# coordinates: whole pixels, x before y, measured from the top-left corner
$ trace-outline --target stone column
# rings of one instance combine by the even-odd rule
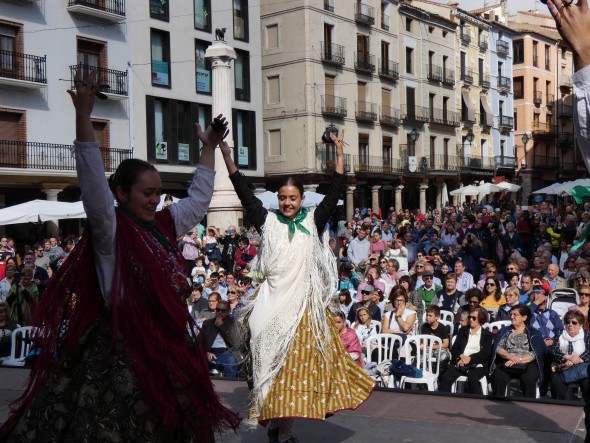
[[[356,188],[355,186],[348,186],[346,189],[346,215],[347,221],[351,220],[354,214],[354,192]]]
[[[395,208],[398,213],[402,208],[403,210],[402,192],[405,186],[400,184],[394,187],[395,193]]]
[[[215,41],[206,51],[205,57],[211,60],[212,66],[212,83],[213,87],[212,96],[212,116],[223,114],[229,121],[232,115],[231,96],[233,88],[233,78],[231,70],[232,61],[237,58],[235,50],[223,41]],[[217,172],[215,176],[213,196],[209,208],[207,220],[208,224],[224,229],[229,225],[237,225],[242,216],[242,206],[234,190],[226,170],[222,155],[219,149],[216,149],[215,160]],[[233,148],[234,144],[232,129],[232,122],[230,121],[228,127],[230,131],[226,138],[227,143]]]
[[[419,193],[419,207],[422,214],[426,214],[426,191],[428,188],[428,184],[426,183],[422,183],[418,185]]]
[[[519,171],[519,175],[521,178],[521,188],[520,192],[521,198],[521,205],[528,205],[528,197],[532,192],[532,177],[533,169],[522,169]]]
[[[455,195],[452,196],[452,204],[455,206],[460,206],[462,202],[461,201],[461,196]],[[463,186],[462,182],[459,182],[456,189],[463,187]]]
[[[58,194],[68,185],[64,184],[59,184],[49,183],[42,185],[42,191],[46,196],[48,201],[58,201]],[[48,236],[54,236],[59,239],[59,220],[55,219],[45,221],[45,231]]]
[[[372,202],[371,208],[373,212],[378,214],[380,209],[379,192],[380,188],[382,187],[378,185],[376,186],[372,186],[371,188]]]
[[[439,181],[435,181],[436,191],[436,206],[434,206],[438,209],[442,208],[442,195],[443,183]]]

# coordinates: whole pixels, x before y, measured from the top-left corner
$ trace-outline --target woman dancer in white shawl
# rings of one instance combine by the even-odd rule
[[[337,159],[330,189],[315,211],[303,208],[303,187],[296,179],[288,178],[282,183],[278,192],[279,211],[268,212],[254,195],[232,160],[232,149],[225,143],[220,145],[228,171],[236,192],[247,211],[248,219],[263,235],[253,274],[265,277],[253,299],[245,310],[245,320],[249,329],[253,386],[250,413],[250,424],[270,424],[268,434],[271,443],[298,441],[292,437],[293,418],[305,418],[322,419],[338,410],[356,408],[369,396],[375,383],[350,357],[342,346],[331,316],[326,311],[329,300],[337,293],[337,271],[335,258],[328,246],[328,234],[324,228],[345,186],[343,141],[332,134],[331,138],[336,147]]]

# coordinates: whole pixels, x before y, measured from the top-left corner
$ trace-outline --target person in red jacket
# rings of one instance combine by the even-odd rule
[[[250,261],[255,257],[257,253],[257,249],[249,244],[249,239],[244,236],[239,239],[238,243],[238,247],[235,253],[234,262],[235,274],[239,277],[243,276],[243,271]]]

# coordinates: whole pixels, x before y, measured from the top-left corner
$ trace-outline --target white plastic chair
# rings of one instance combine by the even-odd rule
[[[482,325],[483,328],[488,330],[493,333],[495,328],[497,333],[502,327],[503,327],[511,325],[511,321],[509,320],[502,320],[500,321],[495,321],[490,323],[486,323]]]
[[[439,323],[444,326],[448,326],[449,328],[449,333],[450,331],[449,337],[453,337],[454,329],[454,325],[453,321],[443,320],[444,319],[439,319]],[[449,348],[451,346],[450,342],[449,344]]]
[[[382,322],[374,320],[371,320],[371,324],[375,326],[375,331],[376,329],[377,334],[372,335],[371,337],[380,333],[381,333],[382,327]],[[356,328],[354,328],[355,331],[359,340],[362,344],[363,341],[362,339],[361,332]]]
[[[453,322],[455,317],[454,313],[450,311],[446,310],[440,310],[440,320],[448,321]]]
[[[2,362],[2,366],[24,366],[25,362],[24,360],[32,348],[33,341],[32,339],[36,333],[37,328],[30,326],[21,327],[14,330],[11,335],[11,355]]]
[[[402,376],[400,380],[400,386],[403,390],[406,384],[426,384],[429,391],[436,391],[438,387],[438,378],[440,366],[440,349],[442,345],[441,339],[435,336],[429,335],[418,335],[407,337],[405,345],[405,360],[406,364],[411,364],[413,358],[411,354],[413,350],[411,345],[414,344],[416,352],[416,361],[415,366],[423,371],[423,377],[421,378]],[[438,349],[431,351],[433,345],[438,345]],[[431,352],[435,352],[435,357],[431,357]]]
[[[483,395],[487,396],[489,392],[488,389],[488,384],[486,376],[484,374],[480,380],[481,387]],[[455,393],[457,392],[458,384],[461,383],[466,383],[467,381],[467,376],[460,376],[455,382],[451,388],[451,393]]]
[[[386,360],[392,361],[393,357],[393,354],[396,347],[401,350],[403,341],[402,337],[396,334],[378,334],[369,338],[367,344],[367,362],[375,362],[377,365]],[[392,388],[394,387],[393,378],[393,374],[385,378],[385,386]],[[376,350],[376,360],[372,359],[373,350]],[[380,378],[372,377],[378,382],[380,382]]]

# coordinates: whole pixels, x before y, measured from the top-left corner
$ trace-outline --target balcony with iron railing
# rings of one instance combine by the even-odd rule
[[[345,64],[345,51],[344,46],[332,43],[325,42],[321,42],[321,58],[323,62],[337,65],[341,66]]]
[[[515,169],[516,167],[517,161],[515,157],[513,156],[496,156],[494,157],[495,165],[496,169]]]
[[[383,175],[399,175],[401,171],[400,160],[398,159],[376,156],[354,155],[353,158],[353,172],[368,175],[372,174]]]
[[[497,89],[501,92],[509,92],[511,88],[511,78],[498,75],[497,80]]]
[[[455,127],[460,127],[459,113],[445,109],[434,108],[430,108],[429,111],[431,124],[436,124],[444,126]]]
[[[375,8],[359,1],[355,5],[355,22],[359,24],[370,26],[375,25]]]
[[[380,114],[379,121],[382,126],[388,126],[395,127],[399,126],[401,122],[400,115],[400,110],[387,106],[381,106],[380,110]]]
[[[377,105],[374,103],[362,101],[356,101],[355,104],[355,117],[357,121],[368,122],[372,122],[377,121],[378,117],[377,112]]]
[[[573,106],[571,105],[564,104],[562,103],[559,107],[559,115],[560,117],[571,118],[573,117]]]
[[[503,130],[509,130],[513,129],[514,125],[514,118],[509,116],[501,115],[499,116],[498,117],[498,127]]]
[[[384,31],[389,31],[389,24],[390,18],[388,15],[382,14],[381,17],[381,29],[386,30]]]
[[[532,125],[532,133],[534,139],[545,138],[557,138],[557,129],[556,125],[553,125],[549,122],[536,122],[534,121]]]
[[[575,138],[575,134],[574,133],[566,132],[561,132],[558,136],[558,143],[559,147],[564,148],[573,148],[574,146]]]
[[[385,59],[379,59],[379,77],[393,81],[399,81],[399,63],[395,62]]]
[[[463,83],[469,85],[473,84],[474,78],[474,73],[473,69],[466,69],[464,68],[461,73],[461,79]]]
[[[321,95],[322,105],[322,114],[342,118],[347,116],[347,100],[346,98],[330,95]]]
[[[442,82],[443,78],[443,74],[442,67],[437,65],[432,64],[428,64],[426,68],[427,72],[427,79],[431,81],[440,82]]]
[[[571,175],[575,174],[577,171],[576,163],[574,162],[566,161],[564,160],[560,157],[558,160],[559,165],[558,166],[558,171],[560,174],[564,174]]]
[[[475,157],[467,156],[459,160],[461,165],[461,169],[480,170],[495,170],[495,158],[486,156],[480,157]]]
[[[509,53],[509,42],[502,40],[498,40],[496,43],[496,51],[498,55],[507,56]]]
[[[0,140],[0,168],[34,169],[52,171],[76,171],[76,162],[71,153],[72,145],[43,143]],[[113,172],[123,160],[133,157],[133,150],[108,148],[100,148],[105,169],[106,172]]]
[[[488,42],[486,38],[484,37],[480,37],[478,43],[479,50],[484,52],[488,50]]]
[[[554,99],[554,94],[546,94],[546,107],[551,109],[554,107],[555,97]]]
[[[10,51],[0,50],[0,84],[5,85],[30,89],[37,89],[46,87],[47,83],[46,62],[46,56],[37,56]]]
[[[479,86],[483,89],[489,89],[490,87],[490,75],[488,74],[479,73]]]
[[[533,102],[536,106],[540,106],[542,103],[542,91],[535,90],[534,92],[533,90]]]
[[[327,173],[334,171],[336,166],[336,153],[335,148],[328,149],[327,147],[328,145],[324,143],[318,142],[316,145],[316,157],[320,162],[320,168],[322,172]],[[344,168],[346,173],[351,172],[351,154],[344,154],[344,161],[345,165]]]
[[[459,157],[451,155],[437,154],[426,157],[426,172],[433,173],[441,172],[445,172],[456,173],[460,168]]]
[[[66,9],[70,12],[92,17],[111,22],[121,22],[126,19],[125,4],[125,0],[68,0],[68,5]]]
[[[544,169],[557,170],[558,166],[558,158],[553,156],[533,155],[533,168],[538,169]]]
[[[425,123],[430,120],[429,115],[429,109],[424,107],[418,106],[410,106],[406,104],[401,104],[401,118],[406,122],[420,122]]]
[[[471,37],[469,33],[465,31],[461,31],[460,36],[460,40],[463,45],[469,45],[471,41]]]
[[[479,124],[483,132],[489,132],[493,124],[488,118],[488,114],[483,109],[480,113],[479,118]],[[493,116],[489,116],[492,117],[493,120]]]
[[[571,89],[572,87],[571,77],[570,76],[565,74],[561,74],[559,77],[559,84],[560,88],[566,89]]]
[[[367,53],[355,53],[355,70],[367,73],[371,73],[375,72],[375,56]]]
[[[421,159],[423,157],[417,157],[416,152],[415,153],[416,146],[413,144],[399,144],[400,160],[399,162],[400,166],[400,171],[404,174],[424,174],[428,166],[427,162],[422,162]],[[412,172],[409,168],[409,162],[408,157],[416,157],[417,162],[415,164],[416,169]]]
[[[445,85],[449,86],[453,86],[455,83],[455,71],[447,68],[443,68],[443,74],[442,83]]]
[[[109,98],[115,100],[123,100],[128,98],[128,75],[127,71],[120,71],[92,66],[84,65],[70,65],[71,80],[71,89],[75,89],[74,79],[77,71],[84,77],[85,76],[92,72],[96,72],[100,91],[104,93]]]

